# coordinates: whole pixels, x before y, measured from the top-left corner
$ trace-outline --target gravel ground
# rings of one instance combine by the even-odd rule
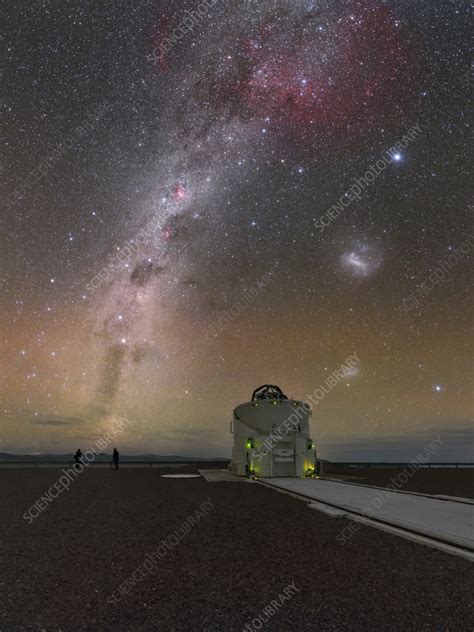
[[[457,496],[474,499],[474,468],[461,468],[457,469],[439,468],[419,469],[407,482],[402,485],[401,490],[433,494],[441,494]],[[345,479],[352,482],[384,487],[401,473],[404,469],[386,468],[355,468],[332,465],[326,465],[324,472],[327,477],[355,477]]]
[[[472,593],[473,567],[469,562],[364,526],[344,546],[336,539],[347,522],[330,518],[306,507],[302,502],[254,483],[208,483],[202,479],[163,479],[159,474],[173,471],[155,469],[93,470],[86,471],[30,525],[21,516],[58,477],[57,470],[0,470],[0,630],[92,631],[257,630],[262,622],[256,619],[273,600],[273,614],[262,628],[273,631],[324,630],[438,630],[465,631],[473,629]],[[214,507],[170,550],[166,549],[153,572],[144,577],[116,604],[109,598],[146,558],[210,497]],[[283,604],[279,596],[290,583],[297,588]],[[176,469],[177,473],[196,471],[197,465]],[[244,628],[254,619],[255,627]]]

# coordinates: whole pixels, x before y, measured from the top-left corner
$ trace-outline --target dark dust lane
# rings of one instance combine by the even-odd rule
[[[21,516],[58,477],[57,470],[0,470],[0,530],[1,552],[0,581],[0,630],[121,630],[255,630],[263,623],[267,630],[472,630],[474,618],[470,604],[473,568],[468,562],[369,528],[362,528],[343,546],[337,539],[347,521],[334,520],[307,508],[302,502],[252,483],[207,483],[202,479],[162,479],[159,474],[174,471],[157,469],[87,470],[30,525]],[[137,582],[129,579],[157,549],[162,553],[149,570],[137,575]],[[244,628],[254,620],[254,627]]]

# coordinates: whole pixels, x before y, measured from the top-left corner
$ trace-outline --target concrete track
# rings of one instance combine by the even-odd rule
[[[343,517],[375,527],[474,561],[474,504],[467,499],[450,499],[422,494],[416,494],[393,491],[363,485],[346,483],[332,480],[287,478],[259,479],[262,484],[298,497],[309,502],[311,507],[334,517]]]

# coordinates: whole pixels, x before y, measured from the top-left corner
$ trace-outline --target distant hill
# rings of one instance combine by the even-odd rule
[[[162,461],[185,462],[204,462],[221,461],[226,462],[230,460],[227,458],[186,457],[178,455],[166,455],[148,454],[130,455],[120,454],[120,460],[124,462],[129,461]],[[15,455],[7,453],[0,453],[0,461],[73,461],[73,454],[52,454],[26,455]],[[100,453],[95,459],[95,461],[111,461],[112,454]]]

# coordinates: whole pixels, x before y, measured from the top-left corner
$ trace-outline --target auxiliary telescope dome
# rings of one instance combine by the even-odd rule
[[[289,477],[310,476],[315,474],[316,455],[310,435],[309,419],[312,410],[305,402],[298,400],[290,400],[278,386],[266,384],[255,389],[250,400],[235,407],[231,427],[234,437],[232,462],[229,467],[234,474],[245,476],[271,477],[280,476]]]

